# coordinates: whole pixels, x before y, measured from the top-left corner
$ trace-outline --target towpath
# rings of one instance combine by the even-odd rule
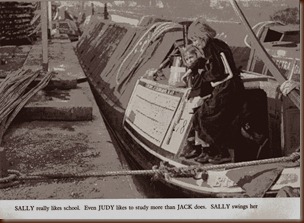
[[[53,39],[49,44],[49,68],[59,73],[55,78],[61,89],[40,92],[26,105],[17,118],[16,122],[12,124],[4,136],[2,145],[5,149],[9,163],[9,169],[14,169],[26,174],[43,171],[54,173],[73,172],[82,173],[122,170],[128,168],[126,163],[115,146],[115,142],[108,132],[87,82],[76,82],[85,78],[73,49],[72,43],[66,39]],[[128,176],[117,177],[74,179],[22,182],[14,186],[0,189],[0,198],[4,200],[27,199],[81,199],[104,198],[144,198],[145,196],[136,186],[132,177]],[[41,45],[37,44],[30,47],[23,48],[23,54],[29,53],[25,59],[17,63],[24,62],[24,67],[35,69],[41,67]],[[18,60],[9,60],[10,64]]]

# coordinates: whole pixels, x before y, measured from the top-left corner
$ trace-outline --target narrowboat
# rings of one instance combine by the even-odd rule
[[[243,16],[240,18],[250,37],[245,40],[250,48],[250,53],[246,70],[241,70],[241,78],[244,84],[250,107],[255,115],[254,119],[266,137],[262,145],[249,140],[243,148],[229,148],[232,162],[215,165],[210,163],[202,164],[192,159],[187,159],[181,155],[186,146],[187,138],[192,127],[193,111],[193,102],[187,98],[192,88],[182,85],[172,84],[173,79],[187,71],[180,60],[181,56],[181,48],[190,43],[187,37],[187,28],[192,21],[169,21],[162,18],[150,17],[143,17],[137,26],[104,20],[95,14],[86,27],[76,46],[76,53],[98,102],[103,116],[117,138],[124,146],[125,154],[131,157],[144,169],[150,170],[156,167],[165,173],[157,178],[167,186],[173,188],[190,197],[261,197],[276,196],[281,189],[288,188],[300,190],[300,93],[294,90],[286,96],[281,94],[279,88],[284,81],[292,79],[299,82],[300,75],[299,26],[297,30],[277,23],[263,24],[256,38]],[[151,69],[162,70],[162,76],[148,75]]]

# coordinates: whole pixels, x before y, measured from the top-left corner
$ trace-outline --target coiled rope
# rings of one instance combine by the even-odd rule
[[[127,55],[122,62],[119,67],[116,76],[116,84],[119,85],[132,74],[134,70],[142,60],[142,56],[146,51],[150,45],[152,43],[160,37],[161,35],[170,30],[178,28],[182,28],[183,27],[179,24],[171,22],[158,22],[149,27],[149,28],[141,37]],[[141,46],[139,55],[137,57],[129,70],[129,72],[127,76],[121,82],[121,76],[123,72],[121,72],[121,70],[124,65],[129,58],[136,50],[145,38],[146,38],[146,43]],[[153,32],[151,37],[149,38],[148,36],[151,32],[152,31]]]
[[[265,164],[281,163],[288,162],[297,162],[300,158],[300,152],[293,152],[290,156],[253,161],[234,163],[223,164],[207,166],[198,166],[176,167],[169,167],[161,162],[159,167],[154,166],[151,170],[132,170],[110,171],[102,172],[80,173],[53,173],[41,172],[31,173],[27,175],[23,174],[16,170],[8,170],[9,176],[0,179],[0,189],[1,187],[1,183],[10,183],[11,181],[34,180],[46,180],[53,179],[74,178],[109,177],[114,176],[139,175],[154,176],[154,179],[164,178],[167,179],[171,177],[182,177],[187,178],[192,177],[195,179],[202,179],[208,173],[205,171],[211,170],[228,169]]]

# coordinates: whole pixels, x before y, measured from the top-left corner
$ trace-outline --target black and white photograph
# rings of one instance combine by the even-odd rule
[[[301,85],[302,3],[298,0],[163,0],[33,1],[29,0],[5,1],[0,0],[0,219],[90,219],[115,220],[301,220],[301,140],[302,136]]]

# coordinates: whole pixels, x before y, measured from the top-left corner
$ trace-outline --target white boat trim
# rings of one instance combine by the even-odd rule
[[[204,192],[213,193],[240,193],[245,191],[240,187],[236,186],[228,187],[214,187],[212,186],[208,187],[204,187],[199,185],[195,185],[190,183],[187,183],[175,178],[171,178],[166,181],[177,186],[182,186],[185,188],[199,192],[206,191]],[[283,170],[279,178],[276,182],[269,190],[270,191],[274,191],[278,190],[287,185],[291,186],[295,188],[300,188],[300,168],[298,167],[296,168],[287,168]],[[281,181],[282,175],[287,175],[289,174],[296,174],[298,177],[297,181],[293,183],[287,182],[287,180],[285,184],[276,184]],[[202,180],[197,180],[197,183],[200,184],[204,181]],[[221,171],[221,174],[225,174],[228,170],[224,170],[226,171]],[[213,174],[217,174],[213,171],[212,170]]]

